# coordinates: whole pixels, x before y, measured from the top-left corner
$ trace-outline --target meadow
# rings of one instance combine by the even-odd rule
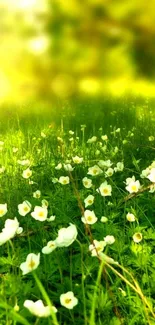
[[[155,234],[154,230],[155,184],[155,115],[153,103],[131,101],[105,102],[103,106],[97,102],[89,106],[85,103],[77,105],[76,110],[68,105],[61,110],[38,114],[33,116],[30,111],[21,117],[9,115],[9,111],[1,116],[0,147],[0,244],[1,248],[0,263],[0,325],[74,325],[155,325]]]

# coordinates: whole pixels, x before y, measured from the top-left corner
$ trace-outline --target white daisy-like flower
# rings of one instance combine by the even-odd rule
[[[94,196],[92,195],[88,195],[86,199],[84,200],[85,206],[86,207],[92,205],[94,202]]]
[[[142,171],[140,175],[141,178],[148,178],[146,177],[150,174],[150,170],[151,169],[147,168],[143,170]]]
[[[93,166],[88,169],[88,173],[86,173],[92,176],[96,176],[104,172],[98,167],[100,166],[95,165]]]
[[[48,222],[51,222],[55,220],[56,216],[53,215],[48,218],[47,219]]]
[[[3,174],[5,170],[5,167],[3,166],[1,167],[0,168],[0,174]]]
[[[130,183],[125,187],[128,192],[131,193],[137,193],[141,187],[139,180],[135,181],[130,181]]]
[[[68,176],[61,176],[58,181],[60,184],[65,185],[69,184],[70,180]]]
[[[7,203],[3,204],[0,204],[0,217],[2,217],[6,214],[8,210],[7,209]]]
[[[55,306],[49,307],[51,306],[44,306],[43,302],[42,300],[38,300],[35,302],[31,300],[25,300],[24,305],[24,307],[28,309],[29,310],[31,314],[35,315],[37,317],[47,317],[51,315],[51,312],[56,313],[57,311],[56,307]]]
[[[109,167],[105,173],[105,177],[111,177],[113,174],[114,173],[114,169],[110,167]]]
[[[86,177],[85,176],[82,180],[82,182],[85,188],[89,188],[92,187],[93,183],[92,185],[92,180]]]
[[[87,143],[93,143],[97,141],[97,137],[95,136],[92,137],[87,140]]]
[[[17,233],[17,231],[19,227],[19,223],[17,219],[18,218],[14,218],[12,221],[12,219],[8,219],[5,221],[4,228],[3,228],[1,233],[0,234],[0,245],[3,245],[5,243],[9,240],[13,238]]]
[[[65,170],[71,172],[74,170],[74,167],[70,166],[72,165],[68,163],[67,164],[63,164]]]
[[[27,166],[30,165],[30,160],[28,159],[25,159],[21,160],[17,160],[17,163],[23,166]]]
[[[31,254],[28,254],[25,262],[21,263],[20,268],[22,270],[23,274],[24,275],[31,272],[37,268],[40,263],[40,253],[37,254],[37,255],[33,253],[29,253]]]
[[[82,222],[85,224],[91,224],[89,225],[96,223],[98,219],[95,214],[94,211],[89,210],[85,210],[84,212],[84,216],[82,217],[81,218]]]
[[[57,247],[56,242],[54,241],[49,241],[46,246],[45,245],[42,249],[42,253],[45,254],[49,254],[54,251]]]
[[[107,141],[108,140],[108,136],[106,135],[102,135],[101,138],[103,141]]]
[[[67,247],[71,245],[76,239],[78,234],[76,226],[70,223],[70,226],[66,228],[62,228],[58,231],[58,235],[55,241],[55,243],[57,246],[58,247]]]
[[[43,199],[41,202],[43,208],[48,208],[48,206],[49,204],[47,200]]]
[[[143,238],[142,234],[139,232],[136,233],[132,236],[134,237],[132,237],[134,242],[137,243],[141,242]]]
[[[100,220],[100,221],[104,223],[108,222],[108,218],[104,216],[102,216]]]
[[[123,171],[124,167],[124,163],[122,162],[118,162],[115,168],[114,169],[115,172],[119,172]]]
[[[98,163],[99,167],[104,168],[110,168],[111,167],[113,163],[108,159],[108,160],[103,161],[105,160],[100,160]]]
[[[18,207],[18,213],[22,216],[23,216],[27,215],[30,211],[32,206],[30,202],[28,201],[23,201],[23,203],[19,204]]]
[[[62,163],[58,163],[58,164],[55,168],[56,170],[60,170],[62,167]]]
[[[35,190],[37,191],[33,192],[33,197],[36,198],[40,198],[41,196],[41,191],[39,190]]]
[[[132,177],[127,178],[125,182],[127,186],[128,185],[131,183],[131,182],[136,180],[134,175],[133,177],[132,175]]]
[[[74,131],[70,130],[69,129],[69,134],[72,135],[74,135]]]
[[[61,305],[68,309],[73,309],[78,303],[78,299],[75,297],[73,292],[71,291],[69,291],[65,293],[60,295],[60,301]]]
[[[46,220],[47,218],[48,211],[46,207],[42,208],[44,207],[37,206],[35,207],[33,212],[31,212],[31,215],[34,219],[42,222]]]
[[[127,213],[126,218],[129,222],[134,222],[136,219],[135,215],[131,213]]]
[[[31,177],[32,175],[32,170],[29,169],[31,168],[26,168],[28,169],[24,170],[22,174],[23,178],[27,179]]]
[[[105,182],[101,184],[99,188],[97,189],[98,193],[99,193],[103,196],[111,196],[112,190],[112,188],[110,184],[109,186],[106,180]]]
[[[89,245],[89,251],[90,251],[92,256],[98,256],[104,249],[106,245],[106,242],[104,241],[93,240],[93,244]]]
[[[108,236],[104,237],[104,240],[107,245],[110,245],[114,243],[115,241],[115,237],[111,235],[106,235]]]
[[[83,158],[78,156],[74,156],[76,157],[72,157],[72,159],[75,164],[79,164],[83,162]]]
[[[152,168],[151,171],[147,177],[152,183],[155,183],[155,168]]]

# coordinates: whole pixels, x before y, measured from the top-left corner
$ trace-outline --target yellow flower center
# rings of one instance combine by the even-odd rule
[[[5,212],[4,211],[2,208],[0,211],[0,215],[1,215]]]
[[[36,264],[33,260],[32,258],[30,262],[28,265],[28,267],[32,269],[35,265]]]
[[[88,203],[91,204],[93,202],[90,198],[90,200],[88,200]]]
[[[131,191],[137,191],[137,186],[136,185],[132,185],[131,189],[133,190]]]
[[[26,212],[28,211],[28,207],[26,206],[22,209]]]
[[[104,188],[103,191],[104,194],[108,194],[108,189],[106,188]]]
[[[88,216],[87,218],[88,219],[86,220],[91,222],[92,220],[92,216]]]
[[[39,217],[44,217],[44,212],[42,211],[41,210],[38,214]]]
[[[66,304],[69,304],[71,302],[71,298],[66,298],[65,301]]]
[[[86,181],[84,183],[86,187],[88,185],[88,181]]]
[[[64,181],[63,179],[63,184],[66,184],[67,182],[66,178]]]

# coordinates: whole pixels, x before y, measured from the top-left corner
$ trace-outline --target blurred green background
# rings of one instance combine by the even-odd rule
[[[14,104],[26,110],[34,106],[41,105],[45,108],[51,107],[51,103],[57,103],[61,106],[63,102],[78,98],[78,100],[111,97],[131,96],[154,97],[155,93],[155,0],[136,0],[12,0],[0,0],[0,106]]]

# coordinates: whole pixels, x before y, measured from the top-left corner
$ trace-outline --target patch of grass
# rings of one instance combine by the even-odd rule
[[[32,121],[16,120],[12,125],[10,121],[0,138],[0,207],[0,242],[1,246],[0,269],[0,280],[1,284],[0,295],[0,324],[43,324],[57,324],[112,325],[155,324],[155,317],[153,308],[155,297],[155,262],[154,207],[155,201],[154,192],[154,183],[147,177],[154,174],[155,162],[154,116],[149,107],[146,115],[145,106],[138,103],[125,108],[126,103],[119,103],[111,105],[107,103],[107,110],[101,106],[96,110],[97,104],[93,103],[90,110],[83,103],[83,109],[77,105],[75,113],[70,118],[70,109],[66,110],[53,122],[49,116],[40,120]],[[52,304],[57,308],[57,313],[50,312],[49,317],[39,317],[39,307],[36,314],[23,306],[25,300],[31,300],[35,302],[41,300],[51,308]],[[40,261],[38,266],[23,275],[20,266],[30,253],[40,254]],[[73,299],[73,309],[67,308],[67,301],[65,307],[60,300],[61,295],[69,291],[73,292],[78,301]],[[134,177],[140,181],[140,187],[130,193],[127,189],[126,179]],[[6,231],[2,230],[6,220],[16,218],[23,230],[13,231],[6,223]],[[64,231],[70,224],[75,225],[78,233],[77,237],[72,238],[72,230],[64,240]],[[56,248],[49,254],[42,253],[42,249],[51,241],[56,241]],[[19,206],[23,201],[28,201],[30,211],[24,216],[20,213]],[[30,215],[38,205],[46,215],[46,208],[49,213],[42,222],[41,215]],[[101,192],[101,184],[105,187],[109,184],[111,191],[107,196]],[[94,196],[94,202],[86,207],[84,200],[90,195]],[[83,180],[87,176],[92,182],[92,186],[84,185]],[[29,169],[33,174],[25,178],[23,171]],[[132,223],[126,218],[129,212],[135,218]],[[141,172],[150,167],[148,174],[144,178]],[[105,249],[97,247],[94,240],[98,241]],[[7,211],[3,212],[4,207],[7,203]],[[61,183],[60,176],[66,177]],[[81,157],[82,162],[78,157],[74,163],[75,156]],[[85,210],[89,210],[87,220]],[[41,193],[36,197],[37,189]],[[93,219],[92,210],[97,220]],[[48,220],[53,215],[52,221]]]

